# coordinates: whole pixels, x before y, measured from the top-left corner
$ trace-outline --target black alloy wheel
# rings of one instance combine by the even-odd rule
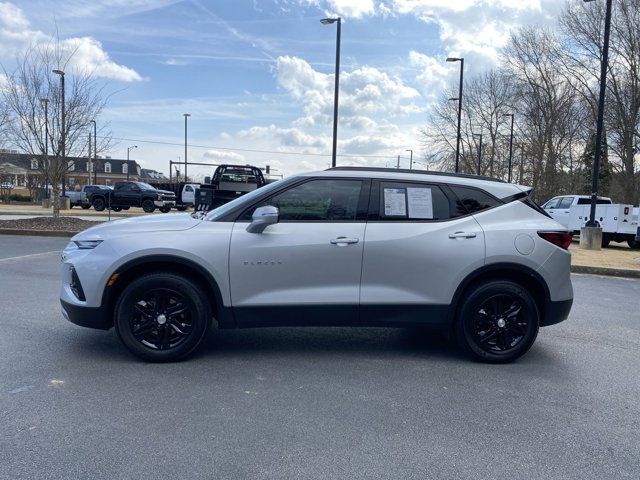
[[[101,198],[97,198],[93,200],[93,205],[95,210],[98,211],[104,211],[106,206],[105,203],[104,199]]]
[[[121,295],[116,306],[114,323],[119,337],[130,351],[139,357],[149,361],[163,362],[177,360],[187,355],[197,347],[203,338],[211,319],[211,310],[201,289],[190,281],[180,276],[168,273],[158,273],[147,275],[133,281]]]
[[[512,361],[526,353],[536,339],[539,325],[539,313],[534,300],[529,292],[516,283],[504,281],[496,281],[479,286],[471,292],[462,306],[457,326],[457,335],[462,347],[478,359],[493,363],[504,363]]]
[[[154,212],[156,207],[155,206],[154,201],[149,199],[147,199],[142,202],[142,207],[144,212],[148,213],[152,213]]]

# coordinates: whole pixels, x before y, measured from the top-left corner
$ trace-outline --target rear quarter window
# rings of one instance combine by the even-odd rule
[[[450,187],[456,197],[456,212],[460,215],[476,213],[485,210],[501,205],[502,202],[488,193],[482,190],[474,188],[451,185]]]

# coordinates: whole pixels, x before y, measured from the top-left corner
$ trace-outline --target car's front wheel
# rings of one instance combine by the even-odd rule
[[[114,323],[118,336],[130,352],[145,360],[155,362],[165,362],[178,360],[190,354],[201,342],[212,319],[211,309],[201,288],[189,280],[181,276],[169,273],[153,273],[139,278],[130,283],[120,296],[116,305]]]
[[[477,286],[469,291],[458,313],[455,327],[457,340],[463,349],[477,359],[491,363],[505,363],[513,361],[527,352],[536,339],[539,327],[539,312],[534,299],[528,290],[516,283],[508,281],[491,281]]]
[[[155,205],[153,200],[147,199],[142,202],[142,208],[144,212],[149,213],[153,213],[155,210]]]

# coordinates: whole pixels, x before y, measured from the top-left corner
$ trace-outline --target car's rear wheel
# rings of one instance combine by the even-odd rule
[[[122,209],[122,207],[117,206],[113,206],[115,207],[112,207],[112,210],[116,212],[120,212]]]
[[[86,210],[90,208],[92,206],[88,204],[82,204],[81,207],[82,209]]]
[[[628,243],[629,248],[634,249],[640,249],[640,241],[636,240],[627,240],[627,245]]]
[[[463,349],[477,359],[491,363],[505,363],[513,361],[527,352],[536,339],[539,327],[539,312],[534,299],[528,290],[516,283],[508,281],[492,281],[477,286],[469,291],[459,311],[455,327],[457,340]]]
[[[162,213],[166,213],[170,212],[171,208],[172,207],[160,207],[159,209]]]
[[[96,211],[104,211],[106,206],[105,203],[104,199],[100,198],[97,198],[93,200],[93,206]]]
[[[154,200],[147,199],[142,202],[142,207],[144,212],[149,213],[153,213],[155,210],[155,205],[153,201]]]
[[[211,321],[211,310],[204,293],[198,286],[182,276],[166,273],[154,273],[138,278],[128,285],[119,298],[115,310],[114,324],[119,337],[129,351],[140,358],[154,362],[165,362],[178,360],[190,354],[201,342]]]

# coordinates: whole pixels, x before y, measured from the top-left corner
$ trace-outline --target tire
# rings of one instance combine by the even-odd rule
[[[89,204],[82,204],[81,207],[83,210],[86,210],[90,208],[92,206]]]
[[[182,212],[186,211],[188,207],[186,206],[180,206],[176,207],[177,210],[181,212]]]
[[[129,206],[125,206],[121,208],[124,210],[125,210],[125,211],[130,209],[130,208]]]
[[[116,212],[120,212],[122,209],[122,207],[117,206],[113,206],[115,207],[112,207],[112,210]]]
[[[602,238],[601,248],[607,248],[610,244],[612,240],[610,235],[605,233],[603,233]]]
[[[152,213],[154,212],[156,207],[153,201],[154,200],[147,199],[142,202],[142,208],[145,213]]]
[[[105,210],[106,204],[105,205],[105,200],[102,198],[95,198],[93,201],[93,206],[95,210],[100,212]]]
[[[181,276],[169,273],[152,273],[136,279],[127,286],[119,297],[114,312],[114,325],[118,336],[128,350],[141,359],[152,362],[169,362],[179,360],[187,356],[197,348],[208,330],[212,317],[210,305],[206,300],[206,295],[196,284]],[[176,313],[170,314],[166,312],[177,309]]]
[[[165,213],[166,213],[170,212],[171,208],[172,207],[161,207],[159,208],[160,212]]]
[[[515,360],[527,352],[537,337],[539,326],[539,311],[531,293],[518,284],[508,281],[491,281],[479,285],[469,291],[458,312],[455,327],[456,338],[463,350],[477,360],[489,363],[507,363]]]
[[[629,248],[634,249],[640,249],[640,241],[636,240],[627,240],[627,245],[628,243]]]

